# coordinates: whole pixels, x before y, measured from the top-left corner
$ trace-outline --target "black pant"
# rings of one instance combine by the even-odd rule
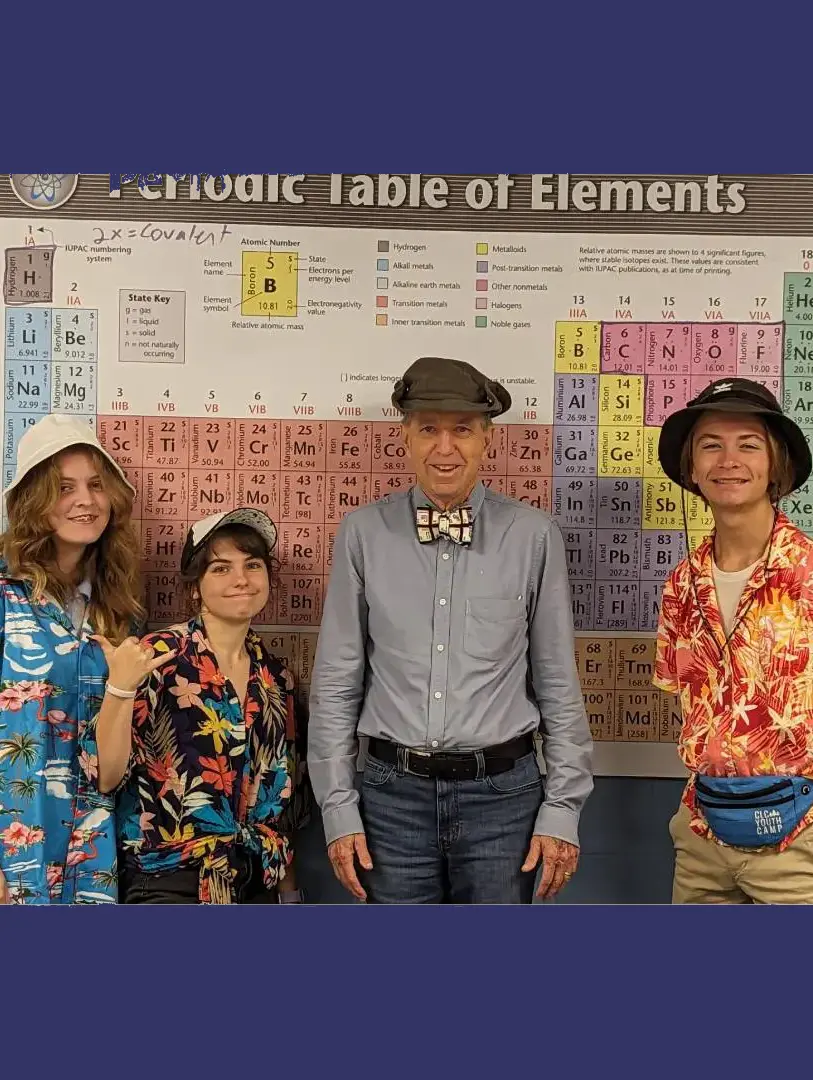
[[[120,876],[119,902],[123,904],[199,904],[199,869],[195,866],[159,873],[145,873],[131,864],[125,862]],[[266,889],[263,882],[262,867],[259,858],[247,857],[240,860],[240,869],[234,885],[236,896],[235,902],[241,904],[277,904],[277,889]]]

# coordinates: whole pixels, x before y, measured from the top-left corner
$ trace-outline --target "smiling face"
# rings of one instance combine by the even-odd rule
[[[747,509],[770,500],[769,490],[773,467],[772,441],[764,423],[757,415],[717,412],[709,412],[701,415],[692,432],[691,449],[691,479],[712,509]]]
[[[475,485],[482,460],[493,439],[493,428],[486,423],[481,415],[460,413],[421,413],[409,415],[402,426],[403,439],[413,465],[418,483],[426,495],[442,510],[464,503]]]
[[[239,543],[231,535],[215,536],[208,547],[206,566],[196,584],[202,610],[226,622],[248,622],[266,606],[270,590],[270,580],[264,545],[257,533],[252,530],[248,538],[238,537]]]
[[[81,449],[63,451],[56,459],[55,463],[59,472],[59,496],[48,512],[48,524],[52,530],[58,551],[82,549],[96,542],[101,536],[110,520],[111,512],[111,501],[103,486],[103,477],[92,455]]]

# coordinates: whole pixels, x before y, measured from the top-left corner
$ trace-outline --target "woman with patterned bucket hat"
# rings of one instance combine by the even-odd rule
[[[813,551],[813,542],[778,508],[781,499],[804,484],[811,472],[811,454],[805,436],[763,384],[734,377],[712,383],[692,402],[666,419],[660,436],[659,455],[665,474],[683,489],[703,499],[714,517],[714,532],[675,568],[665,585],[659,619],[655,685],[680,697],[683,718],[678,750],[690,776],[679,810],[669,825],[676,853],[673,893],[674,903],[813,903]]]

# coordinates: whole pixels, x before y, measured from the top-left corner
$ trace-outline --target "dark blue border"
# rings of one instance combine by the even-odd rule
[[[465,5],[233,5],[6,7],[2,17],[4,104],[2,159],[10,172],[49,165],[98,173],[112,169],[313,172],[378,170],[452,172],[805,172],[813,160],[808,128],[810,16],[803,7],[764,6],[754,14],[727,4],[492,4],[471,0]],[[810,934],[792,911],[547,906],[516,910],[385,910],[348,905],[275,910],[0,910],[0,1071],[11,1078],[46,1070],[148,1075],[315,1074],[341,1071],[454,1076],[564,1070],[575,1076],[644,1067],[648,1075],[733,1070],[744,1050],[755,1065],[761,1039],[786,1063],[794,1029],[794,963]]]

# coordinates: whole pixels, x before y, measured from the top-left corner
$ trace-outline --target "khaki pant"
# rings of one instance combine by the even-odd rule
[[[767,851],[749,853],[745,851],[722,846],[713,840],[700,837],[690,829],[690,811],[682,804],[669,826],[676,853],[672,904],[813,904],[813,826],[807,828],[783,852]]]

